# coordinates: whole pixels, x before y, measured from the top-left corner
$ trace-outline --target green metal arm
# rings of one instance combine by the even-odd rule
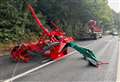
[[[96,56],[91,50],[84,48],[80,47],[79,45],[74,42],[70,42],[68,45],[68,46],[73,48],[82,54],[85,58],[86,59],[91,63],[89,64],[95,65],[93,66],[98,66],[98,63],[99,61]]]

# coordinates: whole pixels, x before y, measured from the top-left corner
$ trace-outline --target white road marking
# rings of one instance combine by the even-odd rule
[[[49,61],[51,59],[47,59],[40,62],[42,62],[43,63]]]
[[[77,51],[74,51],[64,56],[57,59],[53,61],[51,61],[49,62],[34,68],[25,72],[15,76],[16,77],[13,77],[4,81],[5,82],[12,82],[14,80],[24,76],[27,75],[27,74],[37,70],[46,66],[60,60],[70,55],[71,55]]]
[[[109,60],[105,62],[108,62],[109,63],[107,71],[106,71],[104,79],[105,81],[104,82],[108,81],[109,82],[110,81],[110,82],[115,82],[116,81],[116,78],[114,78],[114,81],[110,81],[110,80],[113,80],[113,79],[111,79],[112,75],[110,73],[113,73],[114,72],[114,68],[117,68],[117,66],[116,67],[113,66],[116,65],[116,62],[115,62],[116,61],[115,59],[117,59],[117,56],[116,55],[118,55],[118,42],[117,39],[115,39],[113,38],[113,42],[109,43],[113,45],[108,46],[108,48],[110,48],[109,50],[113,49],[111,53],[111,56],[109,57]],[[108,50],[108,49],[105,49]],[[113,77],[114,77],[114,74]],[[114,43],[114,44],[113,44]],[[108,58],[107,58],[108,59]],[[109,62],[108,61],[109,61]]]
[[[103,48],[99,50],[100,51],[96,53],[98,54],[101,55],[99,54],[104,54],[105,50],[107,50],[107,49],[112,42],[113,40],[112,38],[112,41],[110,41],[107,43],[106,44]]]
[[[117,78],[116,82],[120,82],[120,41],[119,43],[119,53],[118,60],[117,73]]]
[[[13,77],[3,81],[4,82],[11,82],[15,80],[28,74],[35,71],[48,65],[60,60],[69,56],[77,52],[78,51],[74,51],[70,53],[69,53],[66,55],[57,59],[53,61],[51,61],[42,65],[36,67],[25,72],[17,75]],[[95,41],[91,44],[89,44],[86,46],[84,47],[88,47],[91,46],[97,42]]]

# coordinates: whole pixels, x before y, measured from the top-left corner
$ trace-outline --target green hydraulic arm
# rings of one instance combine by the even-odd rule
[[[88,62],[92,65],[97,67],[101,64],[109,64],[106,62],[107,63],[103,62],[99,61],[99,60],[96,56],[91,50],[84,48],[80,47],[77,43],[73,42],[70,42],[68,45],[68,46],[73,48],[83,55],[83,56],[87,61],[88,59]]]

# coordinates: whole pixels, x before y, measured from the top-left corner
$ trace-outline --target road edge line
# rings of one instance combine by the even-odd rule
[[[120,64],[119,66],[120,62],[120,41],[118,45],[119,49],[118,52],[119,50],[118,59],[117,72],[117,77],[116,82],[120,82]]]

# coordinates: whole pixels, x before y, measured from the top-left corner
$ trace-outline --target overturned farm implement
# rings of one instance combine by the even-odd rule
[[[61,28],[54,23],[55,22],[49,21],[49,23],[56,29],[52,29],[52,31],[50,31],[42,25],[41,21],[40,21],[36,15],[34,10],[31,5],[30,3],[28,6],[29,11],[31,12],[33,17],[36,21],[39,26],[42,30],[43,31],[42,35],[37,42],[25,44],[25,43],[19,45],[14,47],[11,52],[11,57],[14,61],[19,62],[19,61],[28,62],[31,60],[32,60],[33,56],[32,56],[33,54],[37,55],[41,55],[48,58],[52,60],[55,60],[66,55],[67,55],[67,47],[71,47],[73,48],[82,54],[85,59],[88,60],[89,63],[97,67],[99,64],[103,64],[103,62],[100,62],[92,51],[88,49],[84,48],[81,47],[74,42],[74,38],[72,37],[70,37],[66,36],[65,32],[64,31],[60,29]]]

